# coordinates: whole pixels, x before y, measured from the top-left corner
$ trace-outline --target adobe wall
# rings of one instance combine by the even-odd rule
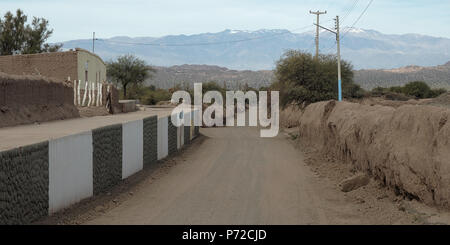
[[[73,89],[69,83],[61,82],[39,76],[17,76],[0,73],[0,127],[13,126],[15,125],[65,119],[79,117],[78,111],[73,102]]]
[[[450,125],[448,121],[450,117],[450,110],[442,107],[411,105],[404,105],[397,108],[377,105],[372,106],[346,102],[325,101],[311,104],[307,106],[300,116],[299,127],[300,139],[309,145],[316,146],[324,154],[334,156],[341,160],[352,164],[358,169],[368,173],[386,185],[393,188],[397,193],[414,197],[426,203],[448,208],[450,207],[450,143]]]
[[[12,55],[0,56],[0,72],[16,75],[39,75],[55,79],[58,81],[66,81],[69,75],[71,79],[79,79],[78,76],[77,63],[78,65],[77,52],[75,51],[69,51],[65,52],[56,52],[35,54],[19,55]]]

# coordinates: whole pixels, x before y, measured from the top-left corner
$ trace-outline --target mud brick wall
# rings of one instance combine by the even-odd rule
[[[92,130],[93,144],[93,191],[95,195],[105,191],[122,180],[122,125],[118,124]]]
[[[0,127],[13,126],[22,124],[79,117],[79,113],[73,102],[73,87],[68,83],[64,83],[65,80],[59,81],[54,80],[38,76],[17,76],[0,73]]]
[[[20,55],[14,55],[0,56],[0,72],[17,75],[40,75],[53,78],[64,82],[69,76],[73,79],[78,79],[77,65],[78,63],[76,51],[68,51],[66,52],[57,52],[36,54]]]
[[[45,142],[15,149],[4,152],[0,152],[0,224],[26,224],[45,216],[48,214],[48,199],[49,177],[48,171],[49,167],[49,152],[48,142]]]
[[[174,125],[173,124],[171,119],[169,117],[168,122],[168,154],[170,155],[176,152],[177,150],[177,127]]]
[[[64,83],[65,79],[60,82],[42,77],[34,76],[12,76],[0,73],[0,106],[29,105],[54,105],[73,104],[73,87],[68,83]]]
[[[149,164],[151,164],[157,161],[157,116],[151,116],[153,117],[148,117],[143,119],[143,132],[144,136],[143,140],[144,158],[144,167]]]
[[[191,126],[184,126],[184,143],[185,145],[190,144],[191,139],[190,136],[190,131]]]

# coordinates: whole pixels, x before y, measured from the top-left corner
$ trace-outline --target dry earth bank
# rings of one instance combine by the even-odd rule
[[[283,126],[298,126],[300,140],[317,149],[320,153],[350,164],[357,170],[362,171],[379,180],[382,184],[392,188],[397,194],[429,204],[449,208],[450,192],[448,188],[450,181],[450,149],[449,145],[450,133],[450,126],[447,122],[450,114],[450,110],[440,107],[421,105],[404,105],[397,107],[374,105],[367,105],[345,102],[326,101],[312,104],[308,106],[302,111],[298,110],[294,113],[292,108],[285,112],[281,113],[281,120],[286,122]]]

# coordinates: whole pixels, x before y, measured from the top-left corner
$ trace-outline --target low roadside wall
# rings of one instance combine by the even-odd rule
[[[450,110],[445,108],[420,105],[406,105],[396,108],[378,105],[372,106],[346,102],[327,101],[311,104],[302,112],[299,123],[300,136],[301,140],[318,148],[325,154],[332,155],[343,161],[353,164],[356,168],[368,173],[399,193],[418,199],[426,203],[449,208],[450,194],[450,124],[448,120],[450,116]]]
[[[162,118],[158,118],[157,127],[157,159],[159,160],[165,158],[168,154],[168,122],[170,118],[168,117],[164,117]]]
[[[49,146],[48,142],[45,142],[18,148],[3,152],[0,152],[0,224],[19,224],[35,220],[43,216],[47,215],[49,207]]]
[[[119,105],[121,106],[122,110],[122,112],[126,113],[135,111],[137,110],[136,101],[137,100],[119,100]]]
[[[125,179],[157,161],[177,152],[182,146],[177,145],[184,135],[183,127],[176,128],[171,122],[169,117],[156,118],[158,116],[152,116],[143,119],[99,128],[86,132],[51,140],[37,144],[6,151],[0,153],[0,224],[26,224],[70,206],[86,198],[105,192]],[[194,133],[193,137],[199,135]]]

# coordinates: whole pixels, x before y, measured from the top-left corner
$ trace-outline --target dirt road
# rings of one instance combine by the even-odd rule
[[[120,202],[107,209],[97,212],[89,218],[75,223],[96,224],[409,224],[421,222],[423,217],[414,211],[409,212],[390,199],[390,192],[379,188],[373,183],[355,195],[342,193],[333,180],[325,177],[320,172],[311,170],[321,168],[305,164],[305,156],[286,135],[281,133],[275,138],[260,138],[258,128],[235,127],[233,128],[213,128],[201,129],[203,139],[198,140],[184,152],[173,159],[176,163],[171,168],[156,171],[129,190],[130,195],[124,194]],[[379,190],[370,200],[360,201],[365,192],[372,192],[371,188]],[[388,192],[382,199],[377,197],[380,193]]]

